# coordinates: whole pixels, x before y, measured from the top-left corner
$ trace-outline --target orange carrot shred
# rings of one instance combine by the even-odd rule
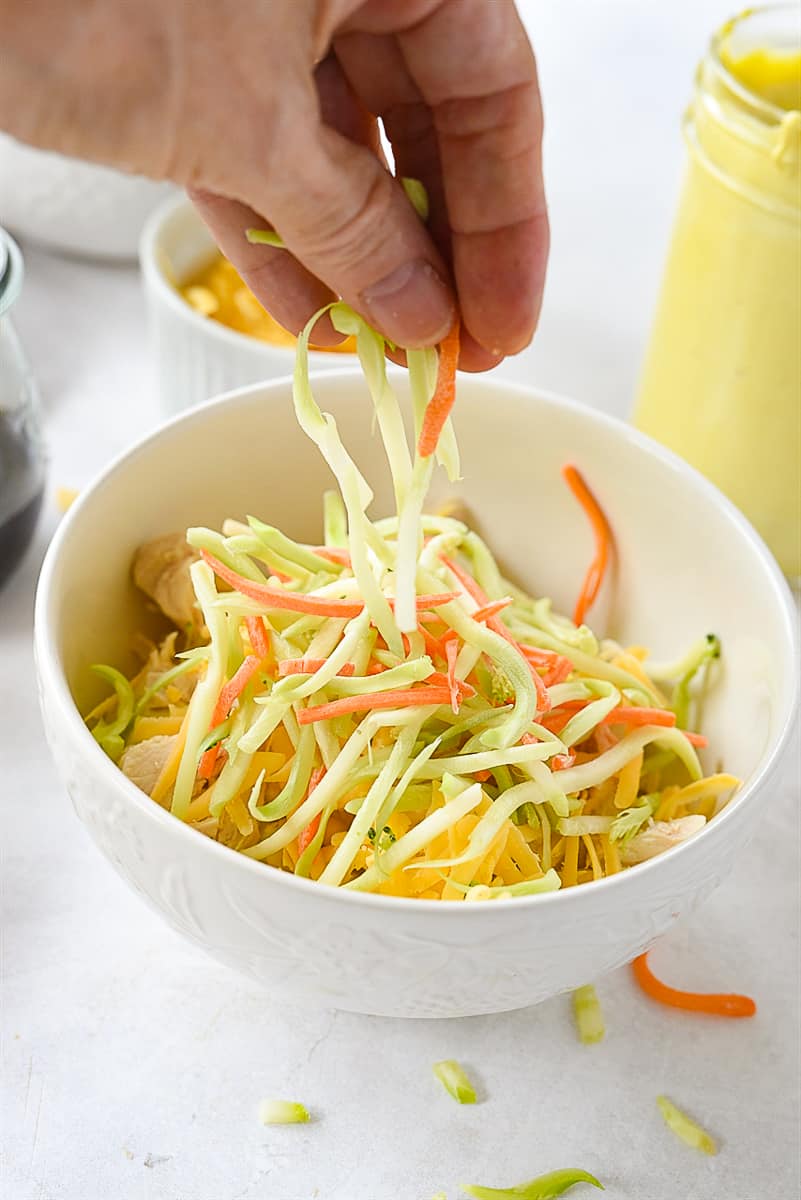
[[[233,705],[263,661],[255,655],[248,655],[232,677],[221,690],[213,712],[209,729],[213,729],[226,719]],[[202,755],[199,766],[199,773],[202,778],[211,778],[220,750],[219,744],[215,744]]]
[[[690,1011],[701,1012],[732,1018],[752,1017],[756,1012],[756,1004],[750,997],[736,994],[719,994],[697,993],[682,991],[665,984],[653,975],[648,964],[648,952],[634,959],[631,965],[636,981],[645,993],[654,1000],[668,1006]]]
[[[418,625],[418,630],[422,635],[424,640],[426,651],[433,660],[437,658],[445,659],[445,646],[442,639],[435,637],[422,623]]]
[[[410,689],[403,689],[346,697],[326,703],[302,709],[298,712],[298,724],[305,725],[318,721],[331,719],[350,713],[398,708],[430,706],[437,706],[451,703],[451,694],[447,686],[422,686]]]
[[[458,713],[459,709],[459,693],[458,682],[455,674],[455,670],[459,649],[455,640],[449,640],[446,646],[447,672],[448,687],[450,692],[452,709],[454,713]]]
[[[322,813],[317,813],[298,836],[298,851],[301,855],[313,840],[319,829]],[[306,799],[314,791],[326,773],[325,766],[316,768],[312,773],[307,790]]]
[[[330,562],[350,567],[351,563],[350,555],[347,549],[336,547],[317,546],[312,548],[314,553]]]
[[[574,610],[573,620],[576,625],[581,625],[587,612],[594,602],[601,587],[613,545],[613,538],[609,524],[600,506],[576,467],[570,463],[562,467],[562,475],[576,498],[584,509],[592,527],[596,545],[595,555],[586,573]]]
[[[455,402],[456,386],[456,371],[459,359],[460,339],[460,323],[457,317],[451,329],[440,344],[439,351],[437,379],[434,392],[425,412],[418,442],[418,452],[421,458],[428,458],[435,450],[441,433]]]
[[[319,597],[277,589],[247,579],[227,567],[205,550],[201,550],[201,556],[218,576],[242,594],[263,604],[268,607],[330,617],[356,617],[363,611],[363,603]]]
[[[250,642],[254,653],[262,660],[271,660],[271,643],[262,617],[248,616],[244,620]]]
[[[631,726],[652,725],[671,727],[676,725],[676,718],[673,712],[665,709],[619,705],[603,718],[603,724],[626,724]]]
[[[280,678],[295,674],[313,674],[326,665],[326,659],[302,658],[300,659],[285,659],[278,665],[278,674]],[[337,672],[337,676],[346,677],[354,676],[355,671],[354,663],[347,663]]]

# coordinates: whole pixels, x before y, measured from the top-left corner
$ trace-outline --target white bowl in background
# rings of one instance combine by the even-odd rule
[[[130,261],[136,258],[138,242],[144,225],[151,212],[175,191],[175,186],[27,146],[0,132],[0,223],[17,235],[56,250],[88,257]]]
[[[563,892],[480,905],[400,899],[333,889],[257,863],[203,836],[174,818],[137,789],[100,750],[79,715],[97,696],[87,665],[99,661],[124,663],[130,635],[142,621],[143,606],[130,581],[130,559],[139,542],[163,532],[252,512],[309,542],[320,538],[322,492],[332,484],[327,467],[296,424],[287,379],[229,394],[177,418],[124,454],[85,491],[62,522],[45,559],[36,599],[35,646],[44,722],[54,756],[80,819],[120,874],[187,939],[263,984],[269,998],[395,1016],[453,1016],[513,1010],[582,984],[630,960],[718,886],[772,800],[769,781],[794,717],[798,676],[794,611],[785,582],[767,549],[738,511],[694,470],[631,428],[589,409],[516,385],[474,376],[460,379],[456,418],[465,475],[458,491],[510,575],[569,611],[593,547],[585,517],[559,476],[565,460],[577,462],[603,503],[615,533],[619,562],[593,623],[603,632],[650,646],[657,657],[675,656],[707,630],[722,636],[721,679],[705,705],[704,731],[709,737],[708,766],[721,762],[745,781],[734,801],[693,840],[621,874]],[[391,493],[383,456],[371,432],[371,408],[361,376],[354,371],[318,376],[314,387],[375,490],[374,514],[391,511]],[[431,503],[453,493],[438,472]],[[407,395],[405,374],[393,373],[400,394]]]
[[[151,217],[143,231],[140,246],[140,258],[158,386],[163,410],[170,415],[207,400],[210,396],[256,382],[292,374],[295,358],[295,347],[277,346],[231,329],[199,313],[186,302],[176,289],[204,267],[218,252],[215,240],[192,204],[182,195],[161,206]],[[310,369],[347,369],[352,363],[350,356],[311,351]]]

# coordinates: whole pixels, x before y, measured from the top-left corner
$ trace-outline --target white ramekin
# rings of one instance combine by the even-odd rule
[[[185,302],[176,288],[200,268],[217,252],[213,238],[192,204],[183,196],[175,197],[154,212],[144,228],[140,244],[140,257],[159,392],[163,411],[169,416],[203,401],[220,392],[293,373],[295,349],[273,345],[228,328],[201,315]],[[312,352],[309,359],[313,370],[347,368],[353,360],[347,355]]]

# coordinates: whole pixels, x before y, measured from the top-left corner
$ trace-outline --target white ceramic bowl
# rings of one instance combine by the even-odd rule
[[[209,396],[264,380],[292,374],[296,351],[291,347],[275,346],[229,328],[196,312],[175,289],[195,274],[218,252],[214,239],[192,204],[182,195],[162,205],[145,224],[140,244],[140,257],[159,395],[164,413],[171,415],[206,400]],[[350,356],[311,351],[310,360],[312,371],[346,369],[352,364]]]
[[[140,541],[163,532],[254,512],[303,540],[320,538],[322,491],[332,483],[327,468],[295,423],[287,379],[240,391],[183,414],[121,457],[75,502],[54,539],[43,567],[36,603],[35,646],[46,732],[77,813],[120,874],[186,938],[262,983],[270,997],[378,1014],[427,1017],[512,1010],[580,985],[632,958],[718,886],[772,798],[768,783],[792,721],[797,683],[794,614],[787,587],[767,549],[741,515],[692,469],[633,430],[585,408],[490,378],[465,377],[460,380],[456,420],[465,476],[459,491],[507,569],[530,588],[569,609],[592,549],[586,521],[558,474],[566,459],[579,464],[604,504],[618,540],[619,560],[597,627],[671,657],[708,630],[721,634],[724,650],[721,681],[705,708],[710,765],[719,760],[746,781],[737,798],[697,838],[628,872],[561,893],[474,905],[377,897],[333,889],[271,869],[213,842],[170,816],[127,780],[99,748],[82,723],[80,712],[96,696],[86,666],[95,661],[121,662],[143,609],[130,582],[130,557]],[[318,377],[315,388],[375,489],[374,513],[390,511],[390,490],[362,379],[351,372]],[[434,503],[449,490],[439,478]]]
[[[82,256],[125,261],[135,259],[142,229],[151,212],[176,190],[174,186],[18,143],[7,135],[0,133],[0,223],[18,235],[54,249]]]

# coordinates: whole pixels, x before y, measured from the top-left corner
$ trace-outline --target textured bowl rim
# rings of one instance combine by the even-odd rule
[[[291,376],[295,359],[295,348],[277,345],[234,330],[221,323],[202,316],[183,299],[165,275],[156,252],[158,240],[166,223],[176,212],[185,209],[195,212],[193,205],[184,193],[169,198],[152,212],[144,224],[139,240],[138,253],[140,267],[145,282],[157,299],[180,319],[186,322],[202,336],[237,350],[245,348],[251,353],[263,354],[266,361],[274,355],[286,362],[286,372]],[[324,370],[345,370],[352,366],[355,356],[349,353],[337,355],[331,352],[311,349],[309,353],[310,362],[322,365]],[[338,358],[342,358],[342,366],[336,369],[331,363]]]
[[[376,894],[326,886],[260,862],[211,839],[176,818],[135,786],[104,753],[88,730],[69,689],[52,627],[53,581],[63,547],[82,511],[122,465],[131,463],[173,426],[203,421],[207,413],[259,393],[291,387],[291,376],[285,376],[227,391],[169,419],[119,454],[90,481],[62,520],[48,548],[39,576],[34,607],[34,649],[41,685],[57,701],[78,745],[95,758],[97,770],[111,789],[119,789],[150,819],[179,836],[193,837],[200,852],[223,856],[222,860],[264,878],[264,869],[271,870],[271,882],[326,899],[394,911],[452,913],[454,920],[471,920],[465,912],[509,911],[504,902],[473,905]],[[491,376],[474,378],[474,385],[521,395],[558,409],[567,409],[607,429],[684,476],[705,500],[719,507],[752,547],[772,587],[784,622],[784,633],[790,657],[798,665],[799,643],[795,606],[788,585],[767,545],[739,509],[688,463],[624,421],[544,389]],[[593,902],[602,888],[605,894],[652,880],[669,864],[710,838],[758,795],[775,771],[792,732],[801,687],[796,670],[789,702],[772,746],[760,768],[739,791],[734,799],[693,838],[625,871],[569,889],[513,898],[514,907]],[[344,373],[362,380],[359,368],[315,372],[315,381],[341,380]],[[404,374],[398,367],[391,374]]]

